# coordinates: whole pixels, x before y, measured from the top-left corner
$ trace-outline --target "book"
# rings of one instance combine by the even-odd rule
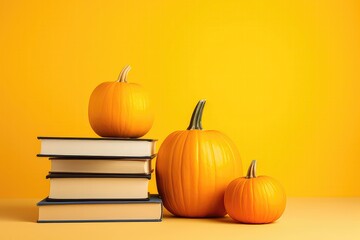
[[[80,201],[68,202],[58,201],[60,202],[48,201],[47,198],[41,201],[37,204],[39,208],[39,213],[38,222],[41,223],[64,222],[104,222],[131,221],[135,222],[139,221],[143,221],[147,222],[154,221],[154,222],[162,220],[162,200],[156,195],[151,195],[149,200],[137,201],[112,201],[114,200],[106,201]]]
[[[122,158],[112,159],[82,158],[78,159],[70,158],[50,158],[51,164],[51,173],[81,173],[110,174],[149,174],[153,171],[151,158],[146,158],[142,159],[138,158]]]
[[[37,137],[41,142],[41,152],[36,156],[43,157],[96,157],[100,158],[105,157],[131,157],[146,158],[153,157],[155,154],[156,139],[142,139],[120,138],[86,138],[64,137]]]
[[[60,200],[71,200],[94,199],[148,199],[148,184],[151,174],[89,174],[51,173],[46,177],[50,179],[50,186],[49,199]]]

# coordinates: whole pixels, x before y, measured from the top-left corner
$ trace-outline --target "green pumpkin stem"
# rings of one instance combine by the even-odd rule
[[[252,178],[256,178],[256,160],[252,160],[252,161],[248,170],[246,177],[248,179]]]
[[[128,65],[124,67],[118,77],[117,82],[127,82],[127,77],[128,73],[131,69],[130,65]]]
[[[192,114],[192,115],[189,126],[188,126],[187,130],[202,130],[202,117],[203,111],[206,101],[207,100],[203,99],[198,102]]]

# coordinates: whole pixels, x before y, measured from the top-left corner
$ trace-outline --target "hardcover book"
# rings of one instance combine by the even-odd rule
[[[78,159],[72,158],[50,158],[51,164],[51,173],[84,173],[107,174],[149,174],[153,171],[151,158],[118,158],[110,159],[106,158],[102,159],[94,158],[82,158]]]
[[[37,137],[41,142],[41,149],[39,157],[96,157],[100,158],[105,157],[128,157],[147,158],[155,156],[155,145],[157,140],[151,139],[142,139],[120,138],[86,138],[64,137]]]
[[[38,222],[41,223],[64,222],[112,222],[123,221],[136,222],[140,221],[149,222],[154,221],[154,222],[162,220],[162,200],[156,195],[151,195],[149,200],[135,201],[128,201],[120,200],[116,201],[112,200],[106,201],[84,201],[64,202],[62,201],[56,202],[45,199],[38,203],[39,211],[39,215]]]
[[[151,174],[71,174],[51,173],[46,177],[50,179],[50,188],[49,199],[62,200],[100,199],[148,199],[148,184]]]

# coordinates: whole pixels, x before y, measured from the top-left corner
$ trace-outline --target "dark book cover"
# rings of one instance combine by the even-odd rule
[[[82,156],[84,155],[78,156],[69,156],[67,155],[62,157],[58,155],[54,156],[45,155],[41,154],[37,154],[38,157],[50,157],[49,160],[109,160],[120,161],[125,160],[130,161],[128,160],[138,161],[142,160],[143,161],[147,161],[151,160],[157,156],[157,154],[154,154],[150,156],[138,157],[139,156],[133,157],[129,157],[109,156],[104,157],[100,156]]]
[[[125,141],[146,141],[153,142],[157,141],[157,139],[153,139],[135,138],[125,138],[107,137],[51,137],[39,136],[36,138],[40,140],[43,139],[53,139],[70,140],[108,140]]]
[[[97,174],[90,173],[92,174],[86,173],[51,173],[51,172],[45,177],[48,178],[146,178],[150,180],[151,178],[151,174],[98,174],[96,173]]]
[[[98,159],[113,159],[117,160],[124,159],[135,159],[133,160],[140,159],[151,159],[155,158],[157,154],[154,154],[150,156],[121,156],[123,157],[115,156],[105,156],[81,155],[70,155],[52,154],[38,154],[35,156],[40,157],[61,158],[62,159],[76,159],[81,160],[79,159],[84,159],[88,160],[93,159],[97,160]]]
[[[74,200],[62,201],[55,201],[51,199],[48,198],[48,197],[37,203],[37,206],[50,205],[60,205],[81,204],[130,204],[151,203],[161,203],[162,205],[162,201],[159,195],[155,194],[149,194],[149,198],[145,200],[139,199],[134,200],[130,199],[112,200],[80,200],[72,201]]]

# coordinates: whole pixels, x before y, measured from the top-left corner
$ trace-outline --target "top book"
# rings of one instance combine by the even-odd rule
[[[157,140],[153,139],[142,139],[120,138],[87,138],[65,137],[37,137],[41,142],[41,152],[36,156],[43,157],[80,157],[108,158],[115,157],[113,158],[125,157],[144,158],[153,157],[155,154],[155,145]]]

